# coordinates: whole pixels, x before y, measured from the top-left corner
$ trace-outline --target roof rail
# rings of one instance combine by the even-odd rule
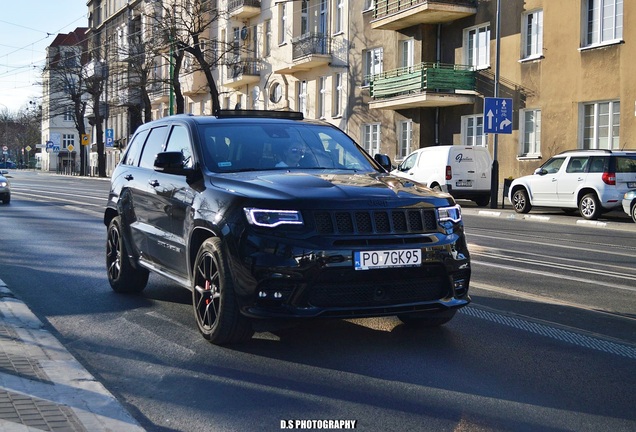
[[[566,150],[559,153],[560,154],[565,154],[575,152],[591,152],[608,153],[612,153],[612,150],[604,149],[573,149],[571,150]]]
[[[238,110],[219,110],[216,114],[216,118],[227,118],[246,117],[269,118],[299,120],[305,119],[303,113],[294,111],[283,111],[261,110],[248,110],[240,109]]]

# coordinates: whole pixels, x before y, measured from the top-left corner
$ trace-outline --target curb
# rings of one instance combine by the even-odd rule
[[[16,298],[1,279],[0,281],[0,431],[58,430],[73,431],[117,431],[121,430],[140,432],[145,431],[108,390],[85,369],[44,326],[25,304]]]

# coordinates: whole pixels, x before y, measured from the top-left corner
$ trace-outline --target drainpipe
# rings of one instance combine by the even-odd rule
[[[434,138],[435,144],[436,146],[440,145],[440,139],[439,134],[440,126],[439,122],[440,114],[440,108],[436,106],[435,111]],[[440,64],[441,58],[441,24],[437,24],[436,45],[436,63]]]

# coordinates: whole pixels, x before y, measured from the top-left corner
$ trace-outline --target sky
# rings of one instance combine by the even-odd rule
[[[59,33],[68,33],[79,27],[87,27],[87,0],[1,0],[2,10],[0,17],[0,112],[15,113],[29,106],[31,101],[41,104],[42,90],[39,85],[47,48]]]

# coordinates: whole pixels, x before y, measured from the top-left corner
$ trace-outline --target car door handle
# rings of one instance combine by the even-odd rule
[[[558,180],[556,178],[552,178],[552,182],[556,182]]]
[[[158,187],[160,185],[159,181],[155,179],[152,179],[148,181],[149,185],[153,187]]]
[[[134,178],[135,177],[131,174],[126,174],[128,175],[124,176],[125,179],[129,181],[133,180]]]

